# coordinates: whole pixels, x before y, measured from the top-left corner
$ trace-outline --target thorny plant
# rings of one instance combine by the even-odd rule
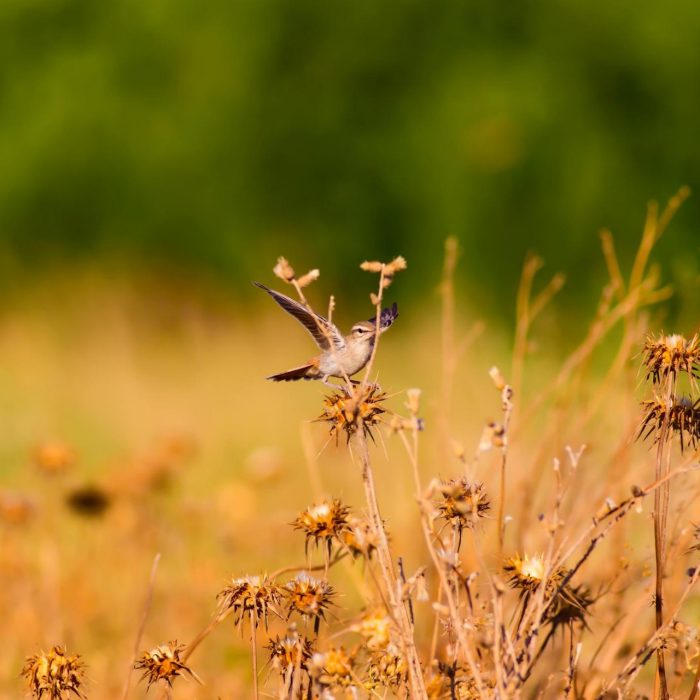
[[[651,251],[688,192],[682,189],[661,214],[650,204],[642,239],[628,279],[624,279],[609,232],[602,232],[603,253],[610,277],[589,330],[549,385],[526,387],[525,370],[534,322],[565,282],[559,274],[533,296],[540,259],[526,259],[517,301],[517,319],[511,382],[495,366],[489,373],[503,412],[500,419],[486,421],[471,460],[460,441],[451,414],[459,360],[481,328],[477,323],[461,342],[456,342],[454,291],[457,244],[447,240],[443,283],[442,374],[438,421],[443,450],[438,473],[426,481],[421,449],[421,392],[408,390],[403,415],[389,408],[390,397],[372,379],[379,334],[361,382],[345,377],[337,390],[324,398],[320,419],[338,445],[340,435],[358,466],[366,500],[359,513],[335,497],[318,500],[301,511],[291,525],[304,536],[306,563],[259,576],[233,577],[220,593],[212,620],[189,645],[165,644],[134,659],[148,683],[161,685],[161,697],[169,694],[178,676],[194,676],[188,660],[215,628],[229,618],[234,628],[250,634],[254,697],[260,698],[259,679],[280,699],[347,697],[457,699],[577,698],[587,700],[644,696],[649,690],[648,662],[658,660],[652,692],[656,698],[696,697],[700,675],[699,630],[681,619],[700,572],[692,558],[700,548],[700,528],[687,520],[686,511],[700,492],[694,473],[700,436],[700,408],[696,383],[700,366],[700,345],[697,336],[649,335],[642,349],[642,371],[655,390],[632,425],[621,425],[605,483],[595,483],[586,468],[589,457],[585,446],[572,447],[569,436],[593,431],[598,412],[617,388],[634,381],[629,362],[642,345],[644,309],[668,297],[670,289],[660,286],[657,271],[648,267]],[[406,455],[416,503],[422,545],[398,557],[402,538],[391,538],[381,511],[369,441],[386,436],[398,441]],[[643,511],[652,499],[655,576],[652,582],[644,562],[632,562],[620,533],[624,523]],[[582,407],[577,404],[591,359],[616,328],[620,343],[601,386]],[[359,611],[343,607],[342,590],[328,578],[340,562],[363,571],[365,607]],[[630,439],[635,433],[655,449],[655,471],[640,486],[629,482]],[[378,327],[384,293],[407,262],[400,257],[388,263],[365,262],[361,269],[379,275],[377,291],[371,295]],[[302,303],[308,305],[303,290],[320,277],[317,269],[298,277],[287,260],[280,258],[273,273],[295,288]],[[46,695],[51,666],[32,656],[24,670],[34,697]],[[82,693],[80,662],[67,674],[61,693]],[[531,454],[517,447],[534,423],[541,434],[540,448]],[[672,510],[671,486],[682,481],[688,497]],[[258,668],[257,655],[263,648],[268,656],[264,677]],[[405,571],[406,556],[423,562],[414,572]],[[643,615],[652,600],[654,621]],[[690,566],[675,566],[690,557]]]

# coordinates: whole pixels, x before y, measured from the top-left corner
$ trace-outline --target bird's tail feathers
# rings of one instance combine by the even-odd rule
[[[267,379],[277,382],[284,381],[297,381],[301,379],[309,380],[312,379],[316,379],[320,377],[318,370],[314,363],[309,363],[299,367],[267,377]]]

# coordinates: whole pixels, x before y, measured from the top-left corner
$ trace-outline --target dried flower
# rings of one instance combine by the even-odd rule
[[[675,379],[680,372],[684,372],[692,377],[698,377],[698,371],[700,364],[700,340],[697,334],[689,341],[681,335],[675,334],[667,336],[661,335],[659,337],[649,336],[646,341],[643,349],[644,363],[647,369],[646,379],[651,377],[653,382],[657,384],[669,378]]]
[[[298,287],[304,288],[308,286],[313,282],[317,280],[320,276],[320,271],[317,269],[312,269],[304,275],[297,280]]]
[[[384,267],[383,263],[376,261],[364,261],[359,267],[364,271],[375,273],[380,273]]]
[[[473,528],[479,519],[484,517],[490,508],[490,503],[482,484],[469,482],[465,476],[459,478],[441,482],[438,487],[441,497],[437,504],[439,516],[460,527]]]
[[[332,587],[324,580],[314,578],[303,572],[286,584],[284,591],[287,598],[288,608],[288,617],[294,612],[298,613],[305,619],[310,618],[314,619],[314,631],[317,635],[321,619],[325,621],[325,615],[335,593]]]
[[[102,489],[96,486],[87,485],[71,490],[67,495],[65,500],[66,504],[74,513],[88,517],[98,517],[104,514],[110,505],[111,500],[108,494]]]
[[[30,692],[36,700],[40,700],[45,697],[49,700],[68,700],[72,694],[80,698],[84,697],[81,691],[81,686],[84,680],[84,664],[81,659],[80,655],[67,656],[64,646],[54,646],[49,653],[42,652],[27,658],[21,674],[26,678]]]
[[[360,621],[352,626],[351,630],[360,634],[364,639],[366,647],[372,651],[381,651],[386,649],[391,641],[391,635],[392,625],[391,620],[384,609],[380,608],[365,612]]]
[[[152,684],[162,680],[171,687],[175,678],[181,675],[186,674],[201,683],[198,677],[181,659],[181,654],[186,648],[185,644],[180,644],[176,641],[171,641],[166,644],[158,646],[148,652],[144,652],[134,665],[135,670],[143,670],[142,680],[147,680],[149,689]]]
[[[277,263],[273,269],[274,275],[288,283],[291,283],[295,278],[295,272],[285,257],[279,257]]]
[[[393,689],[397,689],[407,683],[407,664],[401,653],[397,647],[391,644],[384,652],[376,656],[371,662],[368,667],[368,676],[370,688],[378,686]]]
[[[313,651],[313,643],[307,638],[300,635],[294,631],[291,631],[281,639],[279,635],[270,640],[266,647],[270,653],[270,658],[274,666],[283,673],[289,668],[299,668],[302,670],[307,670],[308,663],[312,657]]]
[[[348,519],[349,509],[336,498],[329,502],[325,501],[310,508],[300,513],[292,524],[294,528],[304,531],[306,538],[306,547],[312,539],[317,546],[319,542],[324,539],[330,553],[331,544],[334,537],[342,540],[343,533],[349,528]]]
[[[545,569],[544,558],[540,555],[530,557],[526,554],[523,559],[517,554],[505,561],[503,567],[504,572],[509,575],[508,581],[511,587],[531,592],[536,591],[545,579]]]
[[[370,558],[372,553],[377,547],[377,538],[370,523],[366,519],[352,516],[348,517],[348,527],[343,531],[340,539],[342,544],[348,549],[353,557],[362,556]]]
[[[6,491],[0,491],[0,521],[6,525],[17,526],[23,525],[28,522],[35,512],[35,507],[33,502],[27,497],[23,495]]]
[[[325,397],[323,412],[316,420],[329,423],[331,436],[335,436],[337,440],[341,431],[344,431],[348,440],[361,427],[366,436],[373,437],[371,429],[381,422],[381,417],[386,411],[382,404],[387,395],[376,385],[368,385],[364,387],[358,385],[350,396],[343,392],[338,392]]]
[[[324,653],[314,653],[309,666],[309,674],[322,686],[328,688],[347,687],[354,684],[353,673],[353,659],[342,646],[338,648],[333,647]]]
[[[700,442],[700,399],[694,401],[688,397],[672,397],[669,403],[657,397],[653,400],[646,400],[642,404],[644,411],[639,431],[637,437],[645,440],[653,434],[655,443],[662,440],[669,441],[674,432],[678,434],[681,450],[687,445],[696,448]]]
[[[242,624],[249,617],[256,628],[261,620],[267,629],[269,613],[273,613],[281,618],[282,614],[280,610],[281,589],[266,578],[258,576],[248,576],[241,578],[234,578],[217,596],[219,603],[220,610],[233,610],[234,625]]]
[[[48,442],[41,445],[34,451],[33,460],[37,467],[43,472],[48,475],[53,475],[60,474],[66,471],[74,465],[76,461],[76,456],[74,451],[67,445],[61,442]]]

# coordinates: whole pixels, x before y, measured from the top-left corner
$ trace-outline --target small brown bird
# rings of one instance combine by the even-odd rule
[[[254,284],[265,291],[287,312],[299,321],[312,336],[322,352],[303,365],[268,377],[272,381],[321,380],[325,385],[333,386],[328,382],[329,377],[345,378],[354,375],[366,366],[371,356],[377,332],[376,318],[354,324],[349,335],[343,336],[335,325],[298,302],[255,281]],[[392,307],[382,310],[379,321],[379,333],[386,331],[398,317],[397,305],[395,302]]]

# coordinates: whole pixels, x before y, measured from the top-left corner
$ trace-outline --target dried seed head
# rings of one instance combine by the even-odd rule
[[[512,588],[533,592],[542,584],[545,579],[545,568],[544,559],[541,555],[537,555],[530,557],[526,554],[523,559],[518,554],[509,558],[504,562],[503,569],[508,576],[508,581]]]
[[[0,491],[0,523],[12,526],[19,526],[24,525],[33,517],[35,510],[34,503],[26,496],[20,494],[7,491]]]
[[[393,275],[397,272],[407,269],[407,262],[403,256],[397,256],[389,263],[385,267],[385,273],[387,272]]]
[[[217,595],[220,611],[233,610],[234,625],[242,624],[246,619],[251,618],[256,628],[261,620],[267,628],[269,613],[274,614],[281,618],[282,614],[280,610],[281,588],[264,577],[256,576],[247,576],[240,578],[235,578]]]
[[[338,392],[325,397],[323,411],[317,420],[329,423],[331,436],[335,436],[337,440],[341,431],[345,432],[348,440],[360,427],[368,437],[372,437],[371,429],[381,422],[381,417],[386,411],[383,405],[386,395],[377,385],[368,385],[364,387],[358,385],[350,396],[343,392]]]
[[[80,698],[85,697],[80,690],[84,680],[84,664],[81,659],[80,655],[67,656],[64,646],[54,646],[49,653],[42,652],[27,658],[21,673],[26,679],[30,691],[35,700],[46,698],[50,700],[68,700],[72,694]]]
[[[343,534],[349,527],[348,522],[349,508],[345,506],[336,498],[331,501],[324,501],[300,513],[292,524],[295,529],[301,530],[306,534],[307,546],[311,540],[317,545],[323,539],[329,546],[333,538],[342,539]]]
[[[327,581],[312,577],[303,572],[286,584],[284,590],[287,599],[288,611],[288,617],[295,612],[299,614],[305,619],[312,618],[314,621],[315,631],[317,634],[320,621],[325,619],[325,615],[328,608],[333,603],[332,599],[335,594],[334,590]]]
[[[295,271],[285,257],[279,257],[277,263],[273,269],[273,273],[279,278],[288,283],[291,283],[295,278]]]
[[[59,442],[48,442],[41,445],[34,451],[33,460],[38,469],[45,474],[50,475],[55,475],[63,473],[76,464],[76,456],[74,451],[66,444]]]
[[[350,552],[353,557],[363,556],[370,559],[372,552],[376,550],[378,542],[374,532],[370,524],[366,519],[352,516],[348,518],[348,528],[344,530],[340,539],[342,543]]]
[[[354,685],[353,672],[354,659],[342,646],[338,648],[333,647],[324,653],[315,653],[309,664],[309,674],[322,686],[329,689],[346,687]]]
[[[384,267],[383,263],[376,261],[364,261],[359,267],[364,271],[375,273],[380,273]]]
[[[642,402],[643,415],[637,438],[645,440],[653,435],[655,442],[671,440],[673,433],[678,434],[681,450],[690,445],[694,450],[700,443],[700,399],[694,401],[688,397],[673,397],[669,403],[658,397],[652,400]]]
[[[473,528],[479,519],[484,517],[490,508],[490,503],[482,484],[469,482],[466,477],[441,482],[438,488],[441,497],[436,504],[439,516],[461,527]]]
[[[199,681],[196,675],[181,659],[181,654],[186,648],[185,644],[180,644],[176,641],[171,641],[166,644],[154,648],[148,652],[143,652],[141,658],[136,661],[133,667],[137,670],[143,670],[142,680],[147,680],[149,689],[152,684],[161,680],[171,686],[176,677],[186,674]]]
[[[500,370],[495,366],[494,366],[489,370],[489,374],[495,386],[498,391],[502,391],[506,386],[506,382]]]
[[[312,269],[304,275],[297,280],[298,287],[304,288],[308,286],[313,282],[317,280],[320,276],[320,271],[317,269]]]
[[[300,635],[294,631],[290,631],[288,634],[281,638],[277,634],[274,640],[272,638],[266,646],[270,653],[270,658],[274,667],[283,674],[289,668],[298,668],[303,671],[307,670],[308,663],[312,657],[313,651],[313,643],[307,638]]]
[[[376,656],[371,662],[368,667],[368,678],[370,687],[381,687],[393,689],[397,689],[406,685],[407,679],[407,665],[405,660],[399,649],[391,643],[386,650]]]
[[[364,639],[365,646],[372,651],[381,651],[386,649],[391,642],[392,625],[391,620],[384,609],[379,608],[366,612],[358,623],[352,625],[351,630],[360,634]]]
[[[67,495],[65,499],[66,504],[70,510],[79,515],[87,517],[100,517],[106,512],[111,503],[111,499],[107,492],[97,486],[87,485],[71,490]]]
[[[661,335],[657,337],[650,335],[646,340],[643,351],[643,363],[647,369],[646,379],[651,377],[652,381],[657,384],[669,378],[675,378],[679,373],[684,372],[692,377],[698,377],[698,371],[700,367],[700,340],[697,334],[690,341],[680,335],[675,334],[667,336]]]
[[[484,429],[479,444],[479,450],[484,451],[488,451],[494,448],[503,448],[507,443],[507,436],[505,428],[502,424],[494,422],[489,422]]]

